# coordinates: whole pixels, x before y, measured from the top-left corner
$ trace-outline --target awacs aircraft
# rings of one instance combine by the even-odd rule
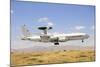
[[[64,34],[59,34],[51,33],[53,34],[48,33],[48,29],[49,30],[53,28],[50,26],[38,27],[38,29],[43,31],[44,32],[38,35],[32,35],[28,29],[27,30],[26,25],[23,25],[22,27],[23,37],[20,39],[25,40],[27,40],[37,42],[43,42],[47,43],[50,42],[55,44],[53,45],[59,45],[59,42],[65,42],[75,40],[81,40],[83,44],[84,40],[84,39],[88,39],[89,37],[89,35],[85,33],[78,33]]]

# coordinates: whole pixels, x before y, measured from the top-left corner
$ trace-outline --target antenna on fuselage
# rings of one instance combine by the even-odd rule
[[[52,29],[52,27],[48,27],[44,26],[45,27],[38,27],[39,30],[43,30],[43,34],[47,34],[48,32],[48,30]]]

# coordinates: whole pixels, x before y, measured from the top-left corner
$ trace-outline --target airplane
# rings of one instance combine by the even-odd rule
[[[63,34],[59,34],[51,33],[53,34],[48,33],[48,30],[50,30],[54,27],[48,26],[42,26],[38,27],[38,29],[43,31],[43,33],[38,34],[34,35],[33,36],[27,28],[26,25],[24,25],[22,26],[23,38],[22,36],[21,40],[27,40],[37,42],[42,42],[46,43],[50,42],[55,44],[53,45],[59,45],[59,42],[65,42],[75,40],[82,40],[82,44],[84,41],[84,39],[88,39],[89,37],[89,35],[85,33],[77,33]]]

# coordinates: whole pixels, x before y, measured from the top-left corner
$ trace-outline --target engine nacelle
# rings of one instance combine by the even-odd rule
[[[59,36],[61,37],[58,37],[59,42],[64,42],[66,39],[67,38],[63,36]]]
[[[51,42],[65,42],[66,41],[66,37],[62,36],[57,37],[59,36],[55,37],[57,36],[54,36],[50,37]]]

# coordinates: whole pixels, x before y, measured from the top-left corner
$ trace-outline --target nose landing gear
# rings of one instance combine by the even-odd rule
[[[82,44],[84,41],[85,40],[82,40]]]

